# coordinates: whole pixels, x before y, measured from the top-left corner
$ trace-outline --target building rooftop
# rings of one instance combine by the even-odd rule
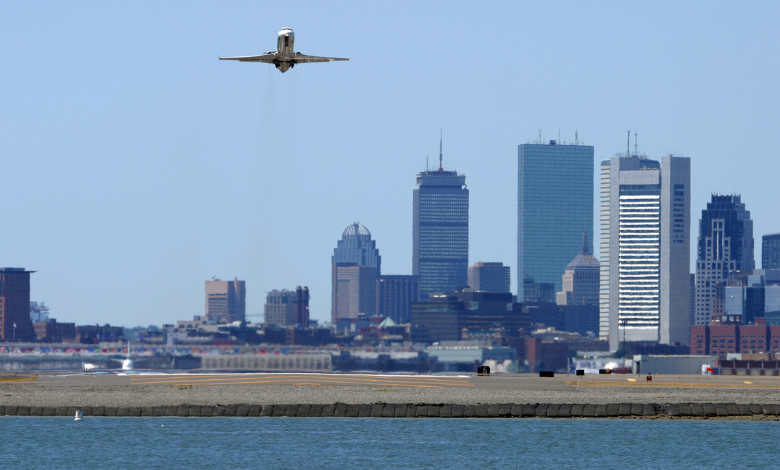
[[[345,228],[342,235],[343,237],[356,235],[371,236],[370,232],[366,227],[356,222]]]
[[[599,260],[589,253],[587,234],[584,230],[583,235],[583,241],[581,251],[567,266],[566,269],[585,268],[597,268],[601,266]]]

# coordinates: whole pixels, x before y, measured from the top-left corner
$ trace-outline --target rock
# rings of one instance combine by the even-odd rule
[[[757,404],[751,404],[749,405],[751,414],[756,415],[764,414],[761,406]]]
[[[295,416],[298,417],[309,417],[311,413],[311,404],[299,404],[298,407],[297,412]],[[247,411],[248,413],[248,408]]]
[[[248,414],[249,409],[249,405],[247,404],[239,404],[236,410],[236,416],[239,417],[246,417]]]
[[[488,405],[487,412],[487,416],[493,418],[501,417],[500,416],[500,405],[494,404],[490,405]]]
[[[142,407],[141,410],[141,416],[144,417],[150,417],[154,416],[154,411],[152,407]]]
[[[42,407],[31,407],[30,410],[30,416],[42,416],[43,412],[43,411]]]
[[[128,411],[128,416],[133,417],[140,417],[141,415],[141,408],[139,407],[130,407]]]
[[[546,417],[548,405],[546,404],[537,404],[535,410],[535,416],[538,417]]]
[[[464,405],[464,417],[467,418],[472,418],[476,417],[476,405]]]
[[[177,407],[176,417],[189,417],[189,405],[181,405]]]
[[[381,416],[385,418],[390,418],[395,417],[395,409],[396,405],[394,404],[384,404]]]
[[[210,417],[214,416],[214,406],[203,406],[201,409],[201,417]],[[155,408],[155,414],[158,409],[159,408]],[[154,415],[156,416],[160,416],[156,414]]]
[[[512,404],[511,407],[510,415],[513,417],[520,417],[523,415],[523,411],[524,405],[516,404]]]
[[[380,403],[376,403],[372,405],[371,410],[370,416],[376,418],[382,417],[383,410],[384,406],[384,404]]]
[[[741,416],[741,411],[738,405],[731,403],[726,405],[726,408],[729,416]]]
[[[536,405],[534,404],[524,404],[521,416],[524,417],[532,417],[536,416]]]
[[[561,404],[558,410],[557,416],[561,418],[571,418],[571,413],[572,405],[568,404]]]
[[[116,416],[119,417],[125,417],[129,416],[129,408],[123,407],[117,407],[116,410]]]
[[[558,416],[558,411],[561,405],[557,404],[550,404],[547,406],[547,410],[546,417],[557,418]]]
[[[238,406],[233,404],[234,405],[227,405],[225,408],[224,416],[232,417],[236,416],[236,414]]]
[[[55,416],[56,408],[54,407],[44,407],[43,410],[42,416]],[[103,416],[104,407],[93,407],[93,416]],[[0,410],[0,416],[4,415],[3,414],[3,410]],[[99,409],[99,414],[97,414]]]
[[[572,404],[571,407],[570,413],[571,417],[583,417],[584,405],[580,404]]]
[[[440,405],[430,405],[426,408],[428,408],[428,412],[427,417],[432,418],[438,418],[440,417],[441,407]]]
[[[679,417],[680,415],[679,404],[667,404],[665,407],[667,416],[674,417]]]
[[[403,418],[407,417],[407,404],[396,404],[394,407],[394,417],[399,418]]]
[[[440,415],[438,415],[442,418],[451,418],[452,416],[453,405],[449,404],[443,404],[445,405],[441,405],[440,411]]]
[[[452,405],[452,408],[451,417],[456,418],[460,418],[464,417],[464,412],[465,408],[464,405]]]
[[[221,405],[217,404],[214,408],[212,415],[213,416],[224,416],[226,408],[224,405]],[[172,415],[168,414],[171,407],[167,407],[166,410],[166,416],[175,416],[175,414]],[[273,413],[273,408],[270,409],[271,413]],[[271,416],[273,415],[268,415]]]
[[[416,407],[416,417],[427,417],[428,413],[428,406],[426,405],[419,405],[419,403]]]
[[[322,410],[322,417],[333,417],[335,413],[336,408],[336,404],[326,404],[328,405],[323,405]]]
[[[289,404],[285,406],[287,407],[286,408],[283,416],[288,417],[296,417],[298,412],[299,406],[300,405],[294,404]]]
[[[584,404],[583,409],[582,416],[585,417],[596,417],[596,405],[592,404]],[[606,410],[605,408],[604,413],[606,416]]]
[[[407,404],[406,409],[407,407],[407,412],[406,417],[408,418],[412,418],[416,417],[416,405],[411,404]]]
[[[4,415],[7,416],[16,416],[17,414],[17,406],[5,406],[4,409]]]
[[[17,416],[28,416],[30,415],[31,407],[27,406],[18,406],[17,409]],[[74,411],[73,415],[75,415],[75,408]]]
[[[252,417],[259,417],[261,413],[262,409],[262,405],[255,404],[249,406],[249,410],[248,411],[247,416]]]
[[[656,406],[647,404],[646,404],[644,405],[643,406],[643,416],[655,416],[658,414]]]
[[[489,417],[488,416],[488,405],[486,404],[477,404],[475,408],[475,416],[481,418]]]
[[[717,403],[715,404],[714,404],[716,411],[716,416],[728,416],[729,412],[727,408],[727,405],[723,403]]]
[[[697,417],[703,417],[705,416],[704,409],[702,405],[698,403],[692,403],[690,406],[691,414],[692,416]]]
[[[501,417],[510,417],[511,415],[511,411],[512,405],[510,404],[500,404],[499,407],[498,416]]]
[[[751,410],[750,405],[740,404],[739,406],[738,404],[740,415],[741,416],[749,416],[753,414]]]
[[[309,418],[310,417],[321,417],[323,412],[323,408],[324,408],[322,404],[312,404],[310,410]],[[251,412],[251,407],[250,409],[250,414]]]
[[[105,407],[104,410],[104,416],[110,417],[113,416],[117,416],[117,408],[115,407]]]
[[[607,405],[601,404],[597,404],[595,407],[595,417],[608,417],[607,410],[608,412]]]
[[[619,409],[620,405],[618,404],[608,404],[607,407],[607,416],[610,417],[618,417],[619,415]]]
[[[632,413],[631,412],[631,404],[623,403],[624,404],[619,404],[618,409],[618,416],[621,417],[630,417]]]
[[[678,404],[679,414],[681,416],[692,416],[692,410],[690,404],[684,403],[680,403],[682,404]]]
[[[643,416],[644,414],[643,406],[642,404],[638,404],[634,403],[636,404],[631,404],[631,415],[634,416]]]
[[[710,403],[704,403],[701,405],[703,410],[704,416],[709,417],[716,416],[717,414],[716,408],[715,408],[714,404]]]

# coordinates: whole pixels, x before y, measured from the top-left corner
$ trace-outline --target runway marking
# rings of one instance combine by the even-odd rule
[[[745,384],[753,384],[753,382],[749,381],[744,381]]]
[[[751,383],[747,385],[738,383],[724,383],[712,384],[676,382],[656,382],[644,383],[638,382],[634,383],[618,382],[580,382],[580,386],[593,386],[636,387],[673,387],[696,388],[743,388],[747,389],[766,388],[770,388],[775,389],[780,388],[780,385],[772,384],[753,384]],[[577,382],[569,381],[563,382],[568,385],[575,385]]]
[[[131,383],[136,384],[153,384],[157,383],[162,384],[174,382],[200,383],[215,382],[229,380],[250,379],[282,383],[287,383],[302,379],[311,379],[311,377],[302,376],[298,377],[282,376],[270,376],[266,375],[258,376],[250,376],[244,375],[212,377],[214,376],[203,376],[199,377],[193,376],[183,375],[179,376],[151,377],[131,377]],[[461,379],[435,379],[427,378],[420,380],[416,377],[400,377],[396,378],[384,377],[350,376],[318,376],[317,380],[340,383],[344,382],[370,384],[375,383],[382,384],[390,382],[402,382],[410,384],[414,384],[433,383],[445,385],[467,385],[469,381]]]
[[[300,386],[305,385],[321,386],[324,384],[329,386],[338,385],[391,386],[427,388],[442,388],[446,386],[475,387],[464,378],[401,376],[379,376],[335,375],[322,374],[316,377],[318,382],[311,381],[311,374],[289,375],[257,374],[243,374],[216,376],[211,375],[201,376],[182,374],[150,377],[146,376],[139,376],[131,377],[131,384],[136,385],[235,385],[252,384],[276,384]]]
[[[202,383],[182,381],[165,383],[155,382],[133,382],[133,385],[231,385],[254,384],[288,384],[296,386],[299,385],[308,385],[308,384],[262,380],[257,380],[255,381],[242,381],[220,382]],[[372,383],[352,382],[345,382],[344,385],[353,385],[376,386],[380,385],[385,386],[413,387],[422,388],[446,388],[443,386],[414,384],[391,382]],[[475,385],[461,385],[465,387],[472,387]]]
[[[627,381],[632,382],[636,382],[636,379],[630,378],[628,379],[627,380]]]

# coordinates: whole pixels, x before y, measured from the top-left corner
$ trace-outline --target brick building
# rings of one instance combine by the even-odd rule
[[[696,325],[691,327],[691,336],[690,355],[716,355],[721,359],[725,359],[728,353],[744,353],[748,354],[767,353],[780,353],[780,326],[754,325],[721,325],[713,324],[708,326],[704,325]]]

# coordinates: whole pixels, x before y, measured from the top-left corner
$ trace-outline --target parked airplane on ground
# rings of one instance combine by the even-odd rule
[[[278,32],[277,50],[264,53],[263,55],[253,56],[223,57],[219,57],[219,60],[235,60],[245,62],[259,62],[273,64],[283,73],[292,68],[297,64],[336,61],[346,61],[350,59],[342,58],[311,56],[302,54],[299,52],[294,52],[294,40],[295,36],[293,30],[285,27]]]

